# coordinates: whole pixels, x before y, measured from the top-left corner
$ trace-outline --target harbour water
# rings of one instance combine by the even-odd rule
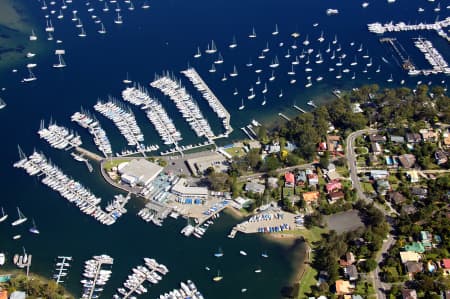
[[[9,214],[8,222],[0,224],[0,250],[6,252],[9,259],[23,247],[34,256],[31,270],[50,277],[54,258],[61,254],[74,257],[65,285],[75,294],[80,294],[81,264],[93,255],[105,253],[114,258],[113,274],[103,294],[106,299],[121,284],[132,267],[140,263],[143,257],[150,256],[165,264],[171,271],[159,285],[151,288],[149,297],[157,297],[161,292],[173,289],[182,280],[192,279],[207,298],[280,298],[280,289],[287,285],[294,270],[294,250],[256,236],[238,235],[235,240],[226,237],[236,222],[229,216],[222,216],[208,231],[203,239],[185,238],[179,232],[185,224],[183,220],[168,220],[161,229],[145,223],[135,215],[142,203],[133,199],[127,207],[129,212],[114,225],[106,227],[82,213],[50,189],[11,165],[18,159],[17,144],[29,155],[34,148],[42,151],[65,172],[89,188],[106,202],[119,192],[104,182],[94,164],[94,172],[89,174],[84,165],[71,159],[68,152],[52,149],[38,137],[40,119],[53,119],[59,124],[77,130],[86,148],[97,150],[88,132],[70,121],[70,116],[82,106],[92,112],[98,97],[107,100],[108,95],[118,98],[125,85],[121,82],[129,72],[130,79],[144,85],[159,99],[183,137],[182,145],[200,142],[171,101],[147,85],[165,70],[171,71],[189,87],[189,82],[179,71],[193,65],[231,114],[231,124],[235,129],[229,139],[216,141],[225,144],[244,136],[240,128],[255,119],[262,123],[278,117],[279,112],[291,117],[297,114],[293,103],[306,110],[311,109],[306,103],[312,98],[316,104],[333,99],[331,89],[355,87],[364,83],[377,83],[383,86],[396,86],[403,78],[407,86],[414,86],[418,80],[440,82],[446,76],[410,77],[398,66],[392,49],[378,41],[380,37],[368,32],[366,24],[378,21],[433,22],[438,15],[442,19],[450,14],[444,6],[438,14],[432,10],[437,4],[422,0],[398,1],[392,4],[373,0],[365,10],[359,1],[256,1],[191,1],[173,0],[150,2],[150,9],[142,10],[136,0],[136,11],[130,12],[122,5],[123,25],[113,24],[114,13],[103,14],[100,10],[102,3],[93,0],[106,27],[107,35],[97,35],[98,25],[91,21],[84,2],[73,1],[62,20],[51,17],[55,28],[54,38],[64,40],[58,45],[46,40],[44,13],[38,0],[28,3],[38,40],[35,44],[24,40],[26,47],[18,64],[0,70],[0,88],[6,88],[0,95],[9,105],[0,112],[1,135],[0,186],[2,193],[0,203]],[[316,51],[311,57],[312,79],[322,75],[325,79],[307,88],[304,60],[297,69],[297,84],[290,84],[287,73],[291,67],[284,56],[294,40],[290,35],[294,32],[301,33],[297,40],[297,55],[302,51],[304,38],[308,35],[311,45],[305,48],[320,48],[323,55],[328,44],[337,35],[348,64],[357,54],[359,63],[355,80],[351,80],[352,71],[339,80],[327,70],[337,62],[326,59],[321,66],[314,63]],[[431,31],[388,34],[398,39],[417,66],[425,66],[427,62],[410,39],[420,35],[430,40],[448,61],[450,57],[448,43]],[[216,135],[223,132],[222,122],[191,85],[189,88]],[[96,113],[116,152],[126,148],[126,142],[112,122]],[[152,145],[161,139],[142,111],[132,107],[147,142]],[[15,218],[16,205],[29,219],[34,218],[41,233],[33,236],[27,232],[31,221],[14,228],[8,224]],[[204,51],[213,38],[225,61],[217,66],[217,73],[208,72],[218,53],[207,55]],[[260,87],[255,84],[258,75],[254,71],[260,54],[268,41],[270,49],[266,56]],[[79,30],[71,20],[71,9],[77,9],[84,22],[87,38],[78,37]],[[53,50],[65,48],[67,68],[57,69],[50,67],[58,61]],[[27,84],[19,82],[28,74],[25,65],[32,62],[38,65],[33,71],[39,79]],[[362,72],[366,61],[360,58],[368,48],[373,61],[372,71],[366,74]],[[277,54],[281,66],[276,69],[277,80],[269,81],[271,69],[268,65]],[[267,105],[261,106],[264,82],[268,83]],[[259,92],[255,100],[247,100],[251,84]],[[213,283],[212,278],[219,268],[224,278],[220,283]],[[339,9],[339,15],[327,16],[324,12],[330,7]],[[224,258],[215,258],[213,254],[219,246],[225,251]],[[250,71],[245,65],[251,56],[255,67]],[[229,77],[234,65],[238,66],[238,77]],[[238,44],[233,50],[228,47],[234,35]],[[24,58],[27,52],[38,53],[31,61]],[[197,59],[193,57],[199,45],[203,56]],[[266,250],[271,257],[262,260],[260,253]],[[323,30],[325,41],[319,45],[317,40]],[[395,79],[392,84],[385,81],[391,73]],[[13,241],[11,236],[21,233],[22,239]],[[257,38],[248,39],[254,26]],[[245,101],[245,109],[238,111],[243,96]],[[279,29],[279,35],[272,35],[276,23]],[[374,71],[379,64],[383,68],[379,74]],[[249,256],[241,256],[238,250],[245,250]],[[262,273],[253,273],[257,267],[262,267]],[[360,54],[357,50],[362,42],[364,49]],[[228,78],[225,82],[220,81],[225,72]],[[232,95],[235,88],[239,90],[239,96]],[[418,7],[426,8],[424,12],[418,13]],[[11,68],[18,68],[18,73],[12,73]],[[284,97],[277,97],[282,88]],[[241,295],[242,287],[249,290]],[[168,149],[160,144],[162,150]]]

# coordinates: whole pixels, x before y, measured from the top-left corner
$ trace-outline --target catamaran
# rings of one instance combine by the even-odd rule
[[[10,224],[13,226],[16,226],[21,224],[25,222],[26,220],[27,222],[27,218],[24,215],[20,210],[18,206],[17,208],[18,216],[19,218]]]
[[[53,65],[54,68],[62,68],[66,67],[66,64],[62,56],[63,55],[65,54],[65,50],[55,50],[55,55],[59,56],[58,57],[58,63]]]
[[[1,222],[5,221],[8,217],[8,214],[5,214],[3,207],[1,207],[2,215],[0,218],[0,222]]]
[[[32,219],[32,223],[33,225],[29,230],[30,232],[34,234],[38,234],[40,233],[36,226],[34,219]]]
[[[210,54],[216,53],[217,51],[217,50],[214,40],[212,40],[211,43],[211,48],[209,44],[208,44],[206,51],[205,49],[205,53]]]
[[[275,54],[275,57],[271,64],[268,66],[272,68],[277,68],[279,66],[279,62],[277,57]]]

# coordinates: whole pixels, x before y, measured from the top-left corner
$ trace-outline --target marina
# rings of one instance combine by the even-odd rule
[[[165,265],[159,263],[154,259],[145,257],[144,260],[145,265],[139,265],[133,268],[132,271],[133,273],[128,276],[127,280],[123,283],[123,287],[118,288],[117,292],[122,295],[114,294],[113,297],[115,299],[122,299],[131,298],[132,295],[140,295],[148,292],[148,289],[143,286],[143,283],[147,280],[150,284],[155,285],[159,283],[159,282],[169,271]]]
[[[160,102],[153,98],[151,98],[146,90],[140,86],[135,87],[129,87],[122,91],[122,98],[126,101],[134,105],[139,106],[145,111],[146,115],[157,131],[165,145],[174,145],[176,150],[179,151],[178,142],[182,140],[181,133],[176,128],[173,122]]]
[[[175,298],[190,299],[188,298],[197,299],[204,299],[203,295],[199,292],[195,284],[190,280],[187,280],[189,281],[179,283],[181,288],[175,289],[167,293],[162,294],[157,298],[160,299],[168,299]]]
[[[63,283],[65,278],[68,274],[68,270],[70,266],[70,261],[72,261],[72,257],[68,256],[58,256],[56,259],[55,267],[56,265],[55,274],[53,275],[53,279],[55,279],[57,284]]]
[[[190,125],[198,137],[204,137],[211,141],[215,136],[209,124],[206,119],[202,114],[198,105],[194,100],[191,95],[189,95],[185,88],[179,83],[173,75],[167,73],[162,76],[156,76],[154,81],[150,83],[151,86],[161,91],[165,95],[169,97],[176,105],[183,117]]]
[[[230,114],[220,101],[211,90],[194,68],[188,68],[187,70],[180,72],[188,78],[197,89],[197,90],[201,92],[203,97],[207,100],[210,106],[217,115],[222,121],[224,127],[226,131],[224,134],[224,137],[228,137],[228,136],[233,130],[230,123],[231,122],[231,118]]]
[[[112,273],[111,268],[114,261],[111,257],[105,254],[98,256],[93,256],[93,258],[85,261],[83,276],[84,278],[80,281],[83,286],[83,291],[81,297],[83,299],[99,298],[101,292],[102,292]],[[106,267],[107,269],[102,268]]]
[[[66,175],[56,166],[50,163],[43,154],[35,152],[27,158],[20,150],[20,160],[13,165],[17,168],[22,168],[31,176],[44,176],[41,180],[43,184],[60,193],[61,196],[77,206],[80,210],[82,212],[93,217],[102,224],[111,225],[123,214],[121,212],[115,209],[109,212],[105,212],[99,205],[102,199],[97,197],[79,183]]]
[[[446,27],[450,26],[450,17],[448,17],[443,20],[432,23],[421,23],[413,25],[403,22],[399,22],[395,24],[393,22],[382,24],[378,22],[368,24],[367,26],[369,31],[370,32],[378,34],[383,34],[387,32],[415,31],[426,30],[432,30],[436,31],[438,35],[450,42],[450,36],[444,31]]]
[[[434,74],[443,73],[450,76],[450,68],[448,64],[440,53],[434,48],[432,43],[428,40],[421,38],[417,38],[414,43],[417,48],[424,54],[426,59],[432,67],[432,69],[426,70],[413,70],[408,73],[411,75],[416,75],[420,73],[427,76],[427,75]]]
[[[109,102],[103,102],[99,100],[94,106],[94,109],[109,119],[112,120],[122,135],[127,141],[129,146],[134,146],[138,152],[145,156],[146,147],[141,143],[144,142],[144,136],[141,131],[141,130],[137,124],[135,117],[131,110],[127,108],[114,99],[110,98]]]
[[[38,133],[40,137],[45,140],[49,143],[51,147],[58,149],[70,150],[70,149],[83,145],[80,136],[75,133],[70,132],[66,127],[59,126],[55,123],[49,123],[48,127],[45,127],[44,121],[41,121],[40,129],[39,129]]]
[[[87,128],[89,132],[93,137],[94,142],[100,152],[106,157],[111,156],[112,152],[111,144],[105,132],[100,125],[97,119],[96,119],[87,112],[82,110],[81,112],[76,112],[71,116],[71,120],[79,124],[82,128]]]

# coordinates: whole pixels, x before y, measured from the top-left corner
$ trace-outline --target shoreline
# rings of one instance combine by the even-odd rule
[[[26,273],[19,269],[0,269],[0,275],[11,275],[12,277],[21,276],[25,276],[26,278]],[[30,272],[29,275],[29,279],[30,281],[37,280],[41,283],[43,284],[47,284],[52,281],[55,281],[39,274],[33,273],[35,272]],[[64,286],[60,285],[57,286],[63,289],[65,296],[62,298],[66,298],[73,299],[77,297],[75,296],[68,291]],[[4,283],[0,283],[0,285],[3,284],[8,284],[8,282]],[[25,291],[23,290],[17,290],[20,291]]]

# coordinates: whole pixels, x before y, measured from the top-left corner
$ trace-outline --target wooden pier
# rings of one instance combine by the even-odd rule
[[[61,279],[63,271],[68,270],[66,269],[64,263],[65,265],[66,260],[72,260],[72,257],[64,256],[58,256],[58,262],[56,263],[61,263],[61,266],[58,266],[60,267],[55,270],[57,271],[56,278],[56,284],[58,284],[65,281],[63,281]]]
[[[254,140],[253,136],[251,136],[251,134],[247,131],[245,127],[241,127],[241,129],[247,136],[250,140]]]
[[[290,121],[290,117],[289,119],[287,116],[280,112],[281,113],[278,113],[279,116],[284,119],[288,121]]]
[[[293,107],[294,108],[299,111],[303,113],[306,113],[306,111],[294,104]]]
[[[85,156],[90,159],[97,162],[101,162],[104,158],[99,155],[88,150],[84,148],[80,147],[76,147],[75,150],[84,156]]]

